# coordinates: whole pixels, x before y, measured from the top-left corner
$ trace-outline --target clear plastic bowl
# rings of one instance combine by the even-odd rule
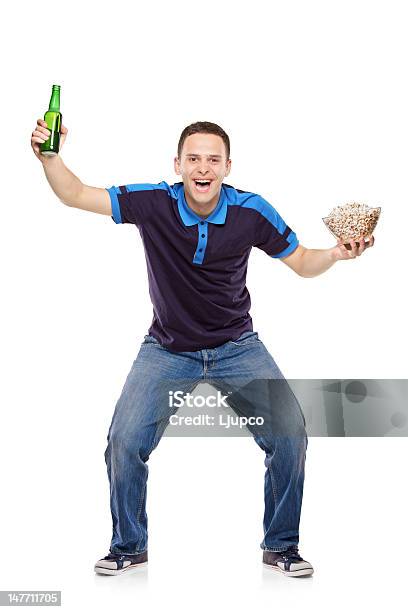
[[[364,225],[364,218],[366,218],[365,224],[367,222],[369,226],[363,234],[364,238],[370,236],[374,231],[377,225],[381,212],[381,207],[368,207],[366,215],[359,214],[354,226],[351,222],[351,227],[347,227],[347,232],[342,234],[341,229],[341,221],[339,220],[335,221],[331,215],[323,218],[322,219],[328,229],[335,238],[342,241],[347,249],[351,251],[351,246],[348,240],[355,240],[357,247],[359,247],[359,243],[357,239],[361,237],[361,231],[358,225],[362,222]],[[378,214],[374,216],[368,214],[371,211],[377,211]],[[336,208],[340,209],[343,207],[338,207]],[[338,227],[337,231],[334,230]]]

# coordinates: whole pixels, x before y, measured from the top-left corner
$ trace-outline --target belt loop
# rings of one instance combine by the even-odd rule
[[[205,376],[207,372],[207,368],[208,356],[207,352],[204,348],[201,352],[202,353],[203,361],[203,375]]]

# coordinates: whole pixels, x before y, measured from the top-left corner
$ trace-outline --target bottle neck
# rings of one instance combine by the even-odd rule
[[[49,105],[49,111],[60,112],[60,89],[53,88]]]

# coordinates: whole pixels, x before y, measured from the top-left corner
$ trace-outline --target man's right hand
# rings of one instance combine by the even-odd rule
[[[40,144],[46,141],[51,133],[47,126],[46,122],[42,119],[37,119],[37,124],[31,136],[31,145],[35,155],[43,163],[53,158],[48,156],[42,155],[40,151]],[[60,138],[59,151],[60,153],[66,138],[68,130],[65,126],[61,125],[61,131]]]

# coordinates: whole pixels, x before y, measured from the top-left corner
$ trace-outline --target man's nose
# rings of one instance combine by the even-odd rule
[[[199,165],[199,172],[203,174],[205,174],[208,170],[208,165],[206,161],[201,161]]]

